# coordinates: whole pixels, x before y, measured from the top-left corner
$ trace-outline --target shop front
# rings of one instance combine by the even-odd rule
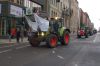
[[[23,11],[24,13],[23,7],[17,5],[12,3],[6,2],[2,2],[4,3],[0,3],[0,36],[5,37],[7,37],[10,33],[10,35],[14,35],[15,37],[16,33],[16,28],[19,27],[24,26],[22,25],[23,21],[21,20],[23,20],[22,16],[23,18]]]

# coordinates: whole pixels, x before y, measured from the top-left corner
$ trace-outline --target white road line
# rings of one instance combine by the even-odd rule
[[[52,51],[53,54],[55,54],[55,51]]]
[[[75,66],[78,66],[78,64],[75,64]]]
[[[3,53],[10,51],[12,51],[12,49],[8,49],[8,50],[1,51],[0,54]]]
[[[60,55],[56,56],[61,59],[65,59],[61,56]]]
[[[28,45],[24,46],[18,47],[15,49],[21,49],[29,46],[31,45]]]
[[[96,42],[97,34],[95,38],[93,41],[94,44]]]
[[[97,34],[93,41],[94,44],[96,42]]]

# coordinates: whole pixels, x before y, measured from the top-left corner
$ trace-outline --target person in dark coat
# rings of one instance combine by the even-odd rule
[[[18,27],[16,34],[16,38],[18,43],[19,43],[20,37],[20,31]]]
[[[11,41],[11,31],[9,27],[8,31],[9,41]]]

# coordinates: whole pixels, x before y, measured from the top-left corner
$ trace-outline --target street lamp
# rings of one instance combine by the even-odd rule
[[[58,20],[59,18],[60,17],[55,17],[55,20]]]

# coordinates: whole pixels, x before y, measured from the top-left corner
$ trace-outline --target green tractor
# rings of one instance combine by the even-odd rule
[[[70,37],[69,32],[70,34],[70,30],[65,28],[64,26],[63,19],[51,19],[51,21],[46,20],[36,15],[35,16],[29,15],[31,16],[26,16],[26,19],[28,23],[30,28],[31,28],[30,31],[31,31],[31,35],[28,37],[29,41],[30,44],[32,44],[30,45],[34,47],[39,46],[40,42],[46,42],[46,44],[49,48],[53,48],[57,47],[59,41],[62,45],[68,45],[69,43]],[[32,29],[36,28],[36,31]],[[37,29],[36,27],[37,25]]]

